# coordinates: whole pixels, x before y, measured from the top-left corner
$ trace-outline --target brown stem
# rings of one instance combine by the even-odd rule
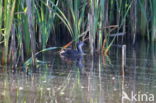
[[[36,47],[35,43],[36,45],[36,40],[34,30],[33,32],[34,28],[33,20],[32,11],[32,6],[31,1],[33,0],[26,0],[27,10],[28,22],[29,26],[29,30],[31,42],[32,56],[32,62],[34,67],[36,63],[35,61],[35,57]]]

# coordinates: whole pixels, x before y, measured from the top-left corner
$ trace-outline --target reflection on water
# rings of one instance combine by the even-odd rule
[[[127,46],[125,52],[125,58],[120,47],[112,47],[108,57],[96,54],[92,56],[88,54],[81,58],[75,60],[71,60],[67,58],[62,58],[56,53],[51,52],[47,52],[42,55],[42,60],[47,62],[46,64],[38,65],[38,69],[34,71],[28,70],[28,72],[8,70],[7,73],[2,67],[0,74],[0,103],[155,103],[156,99],[152,102],[153,98],[152,96],[156,96],[156,53],[153,49],[148,47],[144,45],[140,45],[135,47],[136,48]]]

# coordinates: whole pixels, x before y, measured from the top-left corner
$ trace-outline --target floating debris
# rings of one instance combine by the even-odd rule
[[[48,91],[52,90],[50,89],[52,88],[47,88]]]
[[[24,88],[23,87],[19,87],[19,90],[23,90]]]

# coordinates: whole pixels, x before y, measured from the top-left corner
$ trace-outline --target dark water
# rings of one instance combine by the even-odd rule
[[[12,70],[4,71],[4,68],[1,68],[0,77],[0,103],[156,103],[156,51],[152,48],[145,44],[139,44],[134,47],[126,45],[125,56],[124,55],[121,47],[112,47],[110,52],[109,52],[108,56],[104,56],[97,54],[93,56],[88,54],[81,58],[75,60],[71,60],[66,58],[61,58],[57,53],[53,51],[47,52],[42,55],[43,58],[39,57],[39,59],[47,63],[37,65],[38,69],[36,70],[29,69],[27,70]]]

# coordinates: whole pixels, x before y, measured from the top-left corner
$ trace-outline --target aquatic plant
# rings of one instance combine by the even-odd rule
[[[5,52],[1,53],[5,55],[3,55],[2,64],[6,64],[8,63],[12,65],[22,64],[29,58],[34,58],[32,61],[35,66],[35,54],[39,51],[47,48],[51,46],[61,45],[62,46],[70,42],[68,45],[72,43],[76,44],[75,43],[79,40],[88,42],[91,54],[95,51],[104,51],[101,53],[107,54],[113,44],[113,41],[122,42],[128,39],[133,45],[138,39],[136,38],[143,38],[149,41],[155,41],[156,36],[155,35],[155,1],[151,0],[146,1],[140,0],[136,1],[136,0],[87,0],[44,0],[46,1],[38,0],[33,1],[29,0],[6,0],[4,1],[0,0],[0,44],[4,48]],[[119,36],[121,36],[121,40]],[[125,35],[118,35],[123,34]],[[21,61],[21,63],[18,62]]]

